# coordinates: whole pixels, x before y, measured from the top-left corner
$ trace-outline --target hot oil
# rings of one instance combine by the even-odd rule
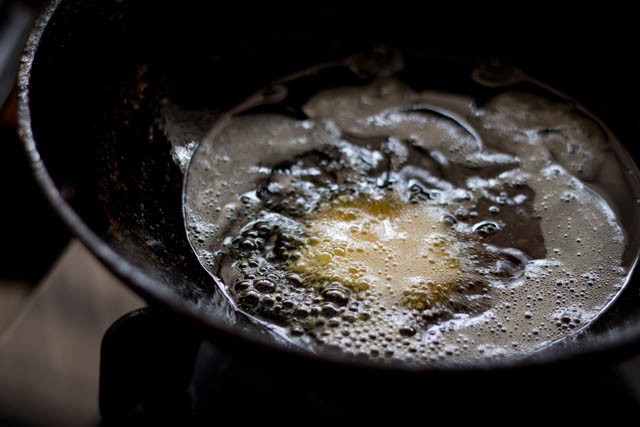
[[[476,88],[481,97],[463,93],[435,91],[426,81],[418,92],[400,79],[415,74],[399,68],[396,56],[392,66],[368,67],[364,74],[357,61],[313,69],[313,91],[304,92],[305,73],[294,80],[278,82],[282,95],[272,106],[240,109],[220,122],[198,148],[190,162],[184,193],[187,232],[197,256],[235,307],[290,341],[316,352],[334,351],[385,360],[395,359],[420,363],[462,363],[479,359],[521,355],[540,349],[584,327],[606,308],[625,283],[638,253],[636,230],[620,223],[621,213],[639,209],[635,204],[637,185],[619,164],[620,145],[608,131],[585,111],[513,69],[498,78],[479,69],[459,87]],[[345,86],[322,85],[323,73],[362,76],[361,84]]]

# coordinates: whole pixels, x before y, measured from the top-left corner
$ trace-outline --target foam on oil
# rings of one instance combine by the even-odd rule
[[[482,106],[466,95],[413,90],[394,78],[381,78],[364,85],[326,89],[315,94],[301,107],[308,118],[301,120],[274,114],[249,114],[232,117],[203,140],[191,160],[184,190],[186,230],[197,255],[235,307],[299,345],[316,352],[335,351],[385,360],[393,358],[415,363],[454,363],[529,353],[570,334],[595,318],[623,287],[629,272],[623,262],[626,236],[605,196],[594,190],[615,140],[593,119],[569,101],[530,92],[499,90]],[[634,194],[628,194],[628,206],[634,206]]]

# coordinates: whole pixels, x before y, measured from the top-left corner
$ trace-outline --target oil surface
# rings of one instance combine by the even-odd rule
[[[621,209],[636,209],[634,191],[619,160],[620,145],[590,113],[513,70],[498,81],[480,68],[473,73],[477,87],[492,87],[490,95],[481,101],[468,94],[414,89],[393,73],[400,68],[396,63],[367,72],[360,84],[321,88],[307,96],[295,96],[296,80],[283,81],[221,119],[196,150],[190,162],[184,190],[184,210],[188,237],[200,261],[235,307],[278,334],[314,352],[328,351],[421,363],[462,363],[479,359],[526,354],[562,338],[587,325],[606,307],[626,282],[632,262],[622,260],[638,256],[616,214]],[[355,61],[314,70],[315,83],[340,66],[361,75]],[[293,115],[261,107],[285,103],[290,99],[302,99]]]

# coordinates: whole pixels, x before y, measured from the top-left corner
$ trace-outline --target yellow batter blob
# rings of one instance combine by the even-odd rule
[[[336,199],[310,217],[306,226],[308,241],[300,250],[300,256],[290,267],[313,283],[339,282],[356,292],[369,289],[378,292],[388,304],[399,302],[421,310],[447,298],[462,278],[461,251],[451,230],[440,218],[441,214],[428,206],[403,202],[391,195],[376,199],[366,196],[344,196]]]

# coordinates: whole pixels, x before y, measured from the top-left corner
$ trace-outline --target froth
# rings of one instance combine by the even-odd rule
[[[185,214],[189,239],[206,269],[222,279],[223,290],[237,308],[258,319],[277,325],[289,339],[315,352],[336,351],[386,360],[395,358],[418,363],[454,363],[526,353],[542,347],[587,324],[606,306],[626,279],[620,262],[626,244],[623,232],[607,202],[584,182],[597,176],[609,143],[602,128],[567,102],[525,93],[502,93],[480,107],[469,98],[432,92],[415,92],[395,79],[383,79],[366,86],[333,89],[315,94],[303,108],[309,119],[302,121],[275,115],[258,115],[233,118],[227,126],[204,140],[192,158],[185,188]]]

